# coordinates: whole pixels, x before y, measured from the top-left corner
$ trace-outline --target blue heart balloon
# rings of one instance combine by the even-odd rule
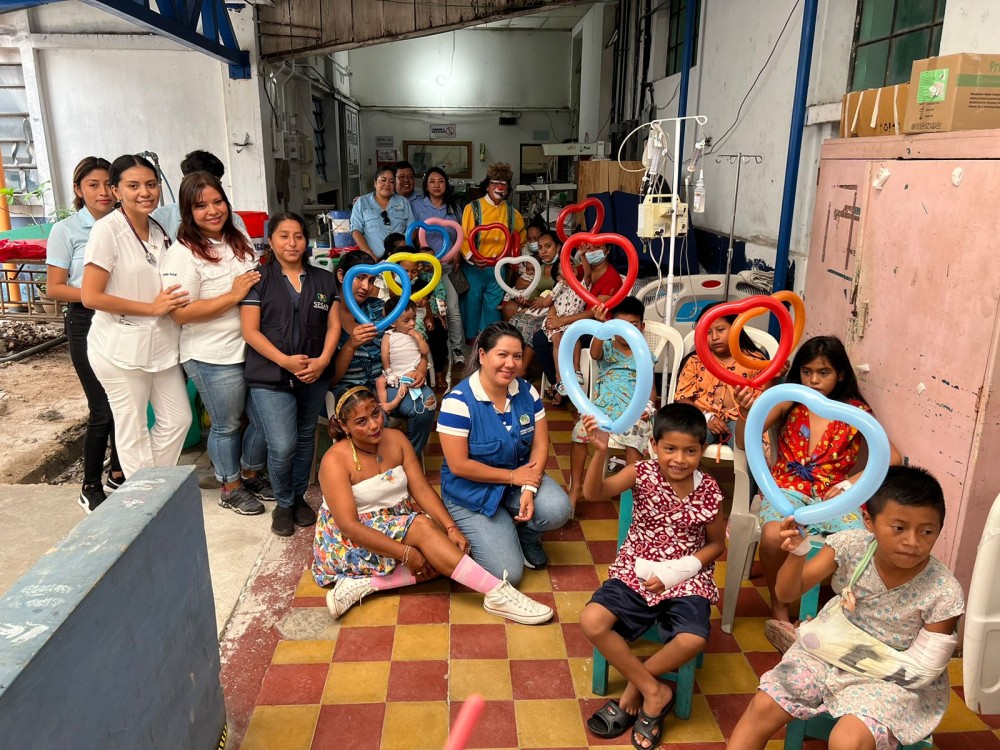
[[[596,417],[599,427],[611,433],[618,434],[625,432],[639,421],[649,399],[653,384],[653,359],[647,343],[642,333],[633,325],[623,320],[614,319],[602,323],[595,320],[580,320],[573,323],[564,332],[559,348],[560,376],[569,397],[581,414],[590,414]],[[583,335],[590,335],[603,340],[618,336],[623,337],[631,349],[636,368],[636,382],[632,397],[627,407],[617,419],[613,420],[594,405],[583,391],[576,378],[573,365],[573,352],[576,341]]]
[[[749,468],[764,495],[783,517],[793,516],[800,525],[807,526],[837,518],[853,511],[870,498],[879,488],[887,473],[890,460],[890,444],[884,430],[871,414],[851,405],[830,399],[815,390],[799,384],[782,384],[765,390],[753,404],[747,417],[745,432],[745,450]],[[777,486],[765,459],[762,438],[766,418],[774,407],[785,402],[801,403],[818,416],[834,421],[840,421],[858,429],[867,442],[868,458],[861,478],[848,490],[834,498],[795,510],[782,490]]]
[[[420,250],[419,240],[417,234],[421,228],[427,233],[433,232],[441,237],[442,241],[441,247],[435,254],[439,261],[450,251],[453,240],[445,227],[437,225],[431,225],[423,221],[414,221],[408,226],[405,234],[405,238],[408,245]]]
[[[344,275],[342,287],[342,297],[346,305],[359,324],[368,324],[373,323],[359,307],[352,291],[354,279],[361,274],[376,276],[385,272],[393,273],[399,280],[399,285],[402,292],[396,305],[386,316],[379,321],[374,323],[378,332],[383,332],[396,321],[405,310],[411,295],[411,285],[408,273],[398,263],[380,262],[376,264],[362,264],[351,267]]]

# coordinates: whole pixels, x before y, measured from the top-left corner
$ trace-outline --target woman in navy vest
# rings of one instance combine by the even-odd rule
[[[438,425],[444,460],[441,472],[442,497],[452,518],[469,541],[474,559],[494,576],[507,578],[514,586],[520,582],[524,568],[543,569],[548,561],[540,540],[542,533],[562,527],[573,512],[566,492],[544,473],[549,447],[546,416],[539,394],[529,382],[519,377],[524,344],[516,328],[502,321],[489,324],[476,339],[470,366],[471,375],[453,388],[443,400]]]
[[[248,407],[258,428],[263,431],[267,446],[269,474],[277,505],[272,514],[272,532],[281,536],[292,536],[295,526],[309,526],[316,522],[316,515],[304,499],[312,461],[316,424],[331,378],[333,357],[340,334],[339,299],[333,274],[305,262],[308,238],[304,220],[295,213],[282,213],[271,217],[268,223],[269,261],[261,265],[261,278],[241,303],[242,334],[248,345],[244,375],[249,387]]]

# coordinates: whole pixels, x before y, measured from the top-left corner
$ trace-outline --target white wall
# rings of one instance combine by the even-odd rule
[[[571,32],[470,29],[353,50],[349,52],[350,93],[362,106],[362,186],[371,186],[375,159],[375,135],[392,135],[402,158],[402,140],[429,140],[429,123],[454,123],[458,126],[457,140],[474,142],[473,181],[481,180],[490,161],[509,161],[517,173],[520,144],[576,138],[570,127],[569,90]],[[521,113],[516,126],[499,126],[499,112],[509,110]],[[486,143],[486,162],[479,162],[479,144]],[[443,86],[436,82],[439,75],[447,77]]]
[[[985,54],[997,54],[1000,50],[997,40],[1000,35],[1000,5],[994,0],[948,0],[946,6],[939,55],[945,55],[966,52],[975,52]]]
[[[579,36],[582,43],[582,56],[580,68],[580,90],[578,127],[575,138],[582,143],[587,139],[597,140],[597,134],[605,116],[601,109],[601,98],[599,93],[602,89],[604,26],[604,6],[596,5],[590,9],[573,30],[573,37]]]

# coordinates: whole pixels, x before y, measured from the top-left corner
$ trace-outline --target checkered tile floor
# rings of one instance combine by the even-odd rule
[[[469,746],[477,748],[549,748],[630,747],[628,734],[614,741],[602,741],[587,733],[584,721],[605,699],[591,693],[591,647],[580,631],[577,617],[614,559],[618,512],[611,502],[580,504],[577,519],[547,537],[550,568],[526,574],[521,589],[556,609],[557,617],[549,624],[532,628],[500,620],[483,612],[481,597],[446,579],[371,597],[347,613],[327,640],[279,640],[265,653],[236,656],[268,661],[243,735],[243,750],[412,750],[441,748],[464,699],[475,691],[485,696],[486,710]],[[752,695],[760,675],[778,662],[779,656],[762,635],[768,607],[762,579],[755,577],[740,589],[737,621],[732,636],[721,633],[718,608],[713,608],[713,631],[697,681],[692,717],[686,721],[671,716],[665,722],[663,747],[691,750],[721,750]],[[978,717],[966,708],[961,697],[961,660],[953,660],[951,671],[954,696],[947,714],[934,738],[940,750],[1000,748],[1000,717]],[[307,607],[325,613],[325,591],[315,585],[308,572],[308,545],[301,542],[297,559],[301,577],[289,576],[284,601],[293,613]],[[563,409],[549,409],[552,442],[548,473],[568,486],[571,419]],[[436,440],[428,447],[427,471],[436,484],[442,458]],[[612,668],[609,695],[619,695],[625,682]],[[717,564],[716,578],[721,588],[725,576],[725,562]],[[769,750],[783,747],[781,738],[769,743]],[[806,748],[826,747],[824,743],[809,741]]]

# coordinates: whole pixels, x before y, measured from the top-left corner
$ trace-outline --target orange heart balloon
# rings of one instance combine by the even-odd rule
[[[729,336],[730,351],[736,362],[747,368],[757,370],[765,369],[771,364],[771,360],[754,359],[745,354],[739,346],[740,335],[747,323],[755,317],[769,312],[769,310],[758,307],[747,310],[739,315],[732,325]],[[771,295],[772,298],[780,302],[786,302],[790,304],[794,313],[791,350],[798,346],[803,333],[806,318],[804,302],[800,296],[791,291],[783,290]]]

